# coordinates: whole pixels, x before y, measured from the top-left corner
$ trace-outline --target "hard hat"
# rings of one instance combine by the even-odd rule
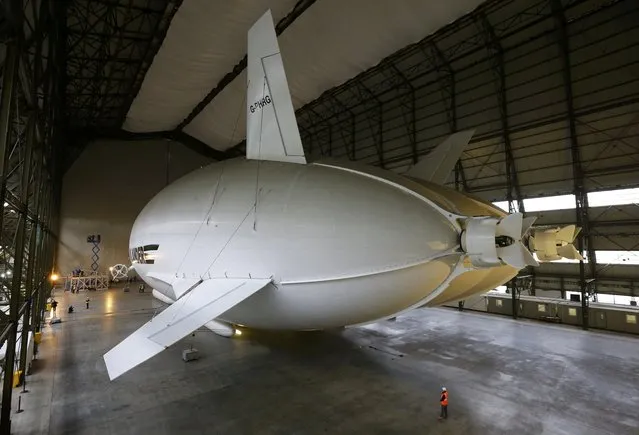
[[[447,391],[446,387],[442,387],[442,391]]]

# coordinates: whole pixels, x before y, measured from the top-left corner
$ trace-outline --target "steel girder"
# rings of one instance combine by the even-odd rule
[[[183,0],[158,0],[154,1],[130,0],[72,0],[58,3],[63,7],[66,24],[64,31],[65,50],[62,64],[66,71],[64,109],[70,138],[74,138],[65,161],[65,168],[69,167],[89,141],[97,137],[86,133],[104,130],[119,130],[169,27],[171,21]]]
[[[563,81],[570,141],[569,146],[572,161],[574,192],[576,203],[576,219],[578,224],[582,229],[578,237],[578,248],[582,255],[587,255],[590,268],[589,278],[586,274],[584,261],[580,261],[579,268],[582,310],[582,329],[588,329],[589,321],[589,312],[588,305],[590,293],[596,293],[596,257],[592,242],[588,209],[588,198],[585,184],[577,132],[573,96],[573,82],[572,78],[569,43],[566,27],[566,20],[560,0],[551,0],[551,6],[555,17],[557,33],[557,39],[560,49],[562,61]]]
[[[3,392],[0,413],[0,434],[10,433],[10,418],[13,372],[22,371],[20,382],[24,384],[27,362],[25,351],[17,358],[15,350],[19,320],[23,320],[21,332],[22,349],[26,349],[26,341],[30,332],[40,330],[45,300],[52,290],[47,278],[53,264],[53,250],[56,242],[57,212],[59,204],[61,138],[55,128],[61,120],[62,75],[59,66],[63,20],[60,14],[60,2],[9,0],[2,4],[4,58],[2,62],[2,94],[0,98],[0,197],[0,286],[1,304],[9,307],[8,312],[0,316],[0,345],[8,343],[4,366]]]

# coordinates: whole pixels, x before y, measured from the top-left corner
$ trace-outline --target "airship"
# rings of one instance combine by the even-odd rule
[[[518,213],[509,214],[487,202],[443,186],[474,132],[464,131],[453,134],[403,175],[368,165],[334,160],[306,161],[271,14],[269,10],[248,30],[246,156],[210,164],[181,178],[164,188],[140,212],[130,232],[130,257],[136,272],[153,290],[153,296],[171,305],[103,355],[111,381],[203,326],[223,336],[233,336],[236,327],[276,330],[320,330],[364,324],[391,318],[417,307],[438,305],[490,290],[512,279],[523,267],[540,265],[527,245],[533,220]],[[553,229],[547,229],[534,246],[552,250],[551,258],[558,257]],[[569,240],[560,243],[563,255],[574,250]]]

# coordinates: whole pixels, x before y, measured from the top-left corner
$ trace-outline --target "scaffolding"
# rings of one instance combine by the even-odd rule
[[[74,292],[94,290],[108,290],[109,286],[109,276],[106,274],[94,274],[96,275],[81,276],[77,277],[71,276],[64,277],[64,289],[70,291]]]

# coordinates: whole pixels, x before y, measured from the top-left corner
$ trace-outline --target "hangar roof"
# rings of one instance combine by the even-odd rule
[[[260,0],[226,2],[205,0],[91,0],[87,2],[72,1],[67,8],[67,115],[76,141],[102,135],[132,138],[171,132],[170,136],[201,148],[224,150],[243,140],[245,114],[242,109],[245,96],[246,34],[252,23],[270,7],[274,18],[295,107],[299,108],[329,89],[360,73],[394,52],[429,35],[477,7],[484,0],[450,0],[446,2],[431,0],[398,0],[391,3],[384,0]],[[126,136],[121,130],[138,134]],[[222,158],[221,154],[212,152],[213,157]]]
[[[203,107],[195,108],[246,55],[246,36],[248,28],[270,7],[275,21],[279,22],[291,14],[294,18],[285,29],[282,25],[279,40],[295,108],[300,107],[316,98],[324,91],[342,83],[379,62],[383,58],[406,46],[423,38],[475,8],[483,0],[458,0],[442,1],[406,0],[389,2],[385,0],[332,0],[308,1],[284,0],[229,2],[213,2],[209,0],[194,0],[183,3],[175,15],[166,36],[126,117],[123,129],[134,132],[145,132],[171,130],[179,126],[186,132],[218,150],[225,150],[245,138],[245,115],[244,106],[246,83],[245,71],[241,73],[225,86]]]

